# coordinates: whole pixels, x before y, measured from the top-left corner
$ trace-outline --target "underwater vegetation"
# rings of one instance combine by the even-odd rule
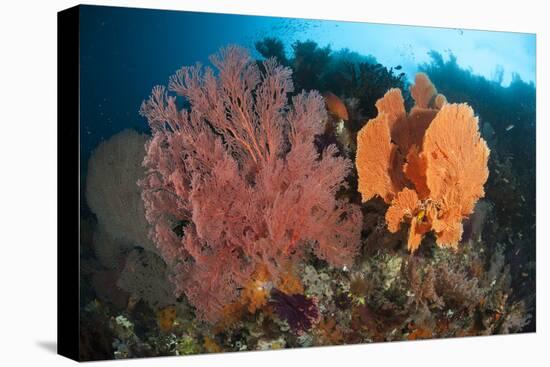
[[[81,218],[81,357],[86,360],[209,353],[514,333],[534,330],[534,147],[520,148],[534,143],[534,87],[516,78],[509,87],[478,77],[433,53],[433,63],[422,65],[413,83],[370,56],[319,46],[313,41],[295,43],[289,55],[277,39],[265,39],[255,45],[266,60],[254,60],[244,48],[230,45],[211,57],[212,68],[199,65],[181,68],[169,80],[168,87],[156,86],[140,110],[150,126],[151,136],[125,129],[99,145],[89,160],[85,194],[91,216]],[[519,132],[522,144],[511,138],[510,131]]]

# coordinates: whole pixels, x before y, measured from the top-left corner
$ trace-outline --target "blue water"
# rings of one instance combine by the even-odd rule
[[[507,85],[515,74],[525,81],[535,83],[535,35],[518,33],[478,31],[331,21],[310,20],[188,12],[88,6],[81,7],[81,153],[84,173],[90,152],[101,141],[126,128],[133,128],[143,132],[147,130],[146,121],[138,115],[139,106],[156,84],[166,84],[169,76],[180,67],[198,62],[207,63],[207,58],[222,46],[233,43],[248,47],[254,56],[260,57],[254,49],[254,43],[267,37],[282,39],[288,54],[295,40],[313,40],[321,46],[330,45],[333,50],[345,48],[367,55],[372,55],[386,67],[401,65],[409,80],[418,69],[419,64],[429,61],[428,51],[435,50],[447,58],[451,52],[456,56],[459,65],[490,80],[498,78],[503,85]]]

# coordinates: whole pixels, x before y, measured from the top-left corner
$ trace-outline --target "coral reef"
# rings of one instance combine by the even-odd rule
[[[361,214],[358,207],[334,196],[345,183],[344,179],[352,167],[350,160],[338,156],[337,148],[331,144],[318,154],[314,142],[315,136],[321,133],[326,115],[322,98],[317,92],[303,92],[293,97],[291,106],[287,105],[287,94],[293,91],[290,69],[281,66],[273,59],[267,59],[260,69],[244,49],[231,45],[210,58],[218,73],[198,66],[181,68],[170,80],[169,89],[189,101],[191,109],[177,110],[176,97],[168,95],[164,87],[155,87],[149,100],[143,103],[140,113],[148,119],[153,135],[147,146],[145,162],[146,176],[140,183],[148,221],[153,227],[152,236],[169,267],[178,293],[184,293],[194,306],[198,317],[215,323],[221,317],[223,307],[235,301],[251,274],[261,267],[266,267],[270,281],[277,283],[280,276],[305,256],[305,249],[312,248],[315,255],[335,266],[351,265],[359,247]]]
[[[519,332],[528,325],[530,318],[529,307],[524,300],[517,300],[511,287],[511,275],[503,253],[504,246],[498,246],[490,253],[485,243],[466,242],[455,251],[433,246],[433,252],[410,255],[407,251],[380,250],[374,255],[366,255],[348,272],[333,268],[322,262],[300,266],[298,271],[307,295],[283,293],[274,287],[266,297],[267,303],[255,314],[240,313],[236,322],[231,327],[213,328],[207,324],[195,322],[192,316],[178,313],[171,307],[160,309],[158,313],[145,312],[145,303],[140,302],[133,311],[104,315],[104,308],[95,301],[86,307],[86,312],[91,313],[98,324],[106,323],[110,325],[106,337],[115,338],[112,353],[118,358],[141,357],[155,355],[177,355],[231,351],[276,349],[380,341],[413,340],[443,337],[498,334]]]
[[[356,163],[359,183],[358,189],[364,202],[378,195],[391,205],[385,214],[389,232],[396,232],[403,221],[409,222],[408,250],[415,252],[426,233],[433,230],[436,236],[438,245],[456,247],[462,236],[462,220],[472,214],[475,204],[484,194],[483,184],[487,181],[489,149],[478,131],[478,121],[470,107],[465,104],[448,104],[444,96],[440,95],[425,74],[420,73],[416,77],[415,83],[410,90],[416,104],[407,115],[400,90],[392,89],[375,104],[379,112],[377,117],[370,120],[358,134]]]
[[[152,97],[141,106],[153,133],[150,138],[128,130],[101,144],[92,157],[86,195],[91,211],[81,218],[81,301],[80,352],[85,360],[213,353],[513,333],[535,330],[534,194],[532,145],[523,149],[507,128],[529,142],[534,141],[534,87],[516,79],[506,88],[460,69],[453,58],[445,62],[432,52],[433,62],[422,66],[410,88],[399,66],[386,68],[370,56],[318,46],[313,42],[296,42],[288,57],[280,40],[268,38],[255,46],[267,60],[252,60],[242,48],[230,46],[211,58],[214,69],[197,66],[180,69],[166,88],[155,86]],[[110,190],[121,193],[123,201],[111,198]],[[150,229],[150,238],[140,239]],[[320,92],[303,92],[306,87]]]

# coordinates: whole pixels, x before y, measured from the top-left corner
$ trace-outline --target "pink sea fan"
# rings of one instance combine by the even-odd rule
[[[148,119],[153,135],[146,145],[147,154],[144,162],[147,172],[146,177],[140,182],[147,218],[153,227],[151,235],[172,271],[172,279],[179,293],[184,293],[196,308],[198,317],[214,323],[221,317],[223,307],[236,300],[255,268],[265,267],[273,281],[303,258],[306,248],[310,245],[317,256],[334,266],[350,266],[359,248],[361,214],[358,206],[336,198],[336,192],[345,185],[345,178],[352,166],[351,161],[339,156],[336,146],[329,146],[319,154],[314,144],[315,136],[322,133],[326,113],[322,97],[316,91],[299,93],[288,105],[288,95],[293,89],[290,69],[281,66],[272,58],[258,65],[243,48],[229,46],[210,58],[216,70],[198,65],[183,68],[170,78],[169,91],[185,98],[191,109],[178,109],[175,96],[170,95],[164,87],[155,87],[150,98],[141,107],[141,114]]]

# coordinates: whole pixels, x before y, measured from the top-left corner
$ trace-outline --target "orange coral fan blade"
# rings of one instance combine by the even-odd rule
[[[412,218],[410,227],[409,232],[407,247],[410,252],[413,253],[417,250],[421,243],[423,237],[423,233],[417,230],[417,222],[418,222],[416,217]]]
[[[426,176],[427,162],[425,157],[419,152],[419,148],[414,144],[409,150],[406,158],[407,162],[404,166],[403,170],[409,180],[413,183],[418,194],[421,199],[426,199],[429,195],[429,190],[426,183]]]
[[[418,195],[415,191],[408,188],[405,188],[398,193],[388,209],[386,213],[386,220],[389,232],[396,232],[399,228],[401,223],[405,217],[413,217],[415,212],[418,207],[419,201]]]
[[[357,146],[356,165],[358,173],[358,190],[362,195],[362,201],[365,202],[377,195],[381,197],[388,203],[391,201],[395,193],[391,179],[389,174],[392,160],[396,146],[391,141],[390,132],[388,124],[388,115],[383,113],[375,118],[370,120],[359,132],[357,136]]]
[[[449,227],[441,232],[436,232],[436,238],[437,236],[436,242],[440,247],[444,247],[448,246],[449,247],[456,248],[462,236],[463,231],[463,227],[461,222],[454,223],[453,227]]]
[[[424,73],[417,73],[415,77],[415,83],[410,87],[410,91],[412,96],[415,101],[416,105],[421,108],[428,108],[433,97],[437,94],[437,90],[430,80],[428,76]]]
[[[462,218],[472,213],[474,206],[478,199],[484,196],[483,186],[488,177],[488,170],[487,166],[489,150],[485,142],[480,136],[478,129],[478,120],[474,115],[473,110],[466,104],[445,104],[431,123],[424,138],[423,151],[427,161],[426,182],[430,192],[430,197],[441,206],[440,219],[445,224],[434,224],[434,228],[443,238],[437,240],[439,244],[456,244],[460,239]],[[437,230],[435,226],[446,229],[442,232]]]
[[[407,155],[412,145],[422,146],[424,135],[431,122],[437,114],[437,110],[414,107],[406,118],[398,120],[395,124],[392,133],[392,138],[399,147],[403,155]]]
[[[376,102],[376,106],[379,115],[383,113],[388,114],[388,122],[391,134],[393,135],[393,126],[399,119],[403,119],[406,115],[404,100],[401,93],[401,90],[397,88],[392,88],[385,93],[385,95]]]
[[[458,209],[453,210],[449,210],[444,213],[443,217],[434,219],[432,225],[436,235],[436,242],[441,247],[451,247],[456,248],[462,236],[463,230],[462,222],[462,217]]]

